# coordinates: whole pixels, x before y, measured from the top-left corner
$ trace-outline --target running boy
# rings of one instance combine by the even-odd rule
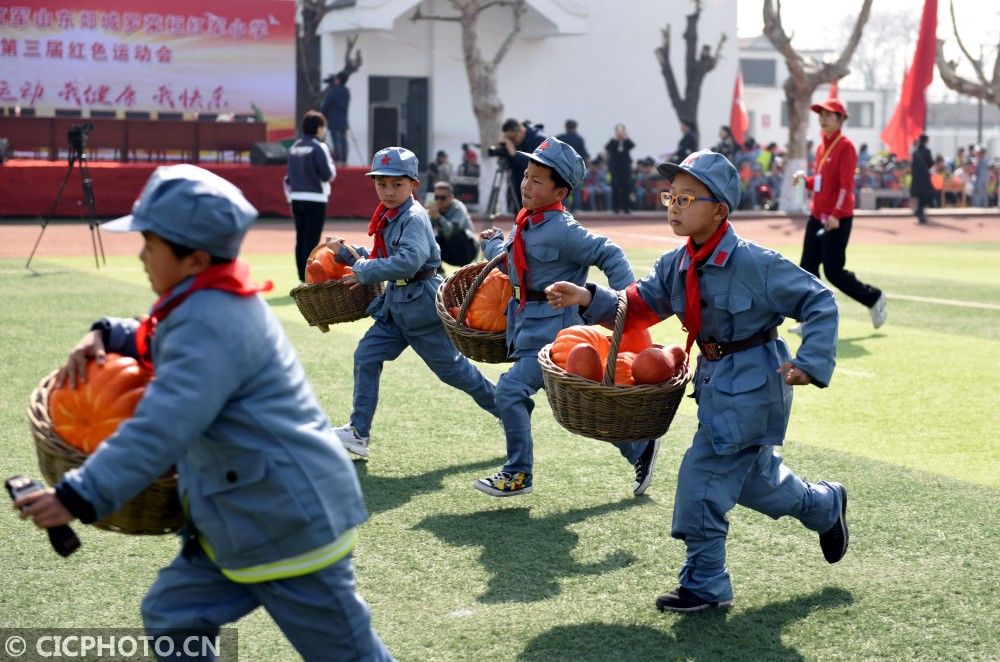
[[[354,279],[365,285],[387,280],[386,291],[367,308],[375,321],[359,343],[354,355],[354,383],[353,408],[349,423],[334,430],[346,449],[361,458],[368,458],[370,431],[378,399],[379,382],[384,363],[396,359],[409,345],[442,381],[469,394],[480,407],[495,417],[499,416],[495,398],[495,388],[466,357],[459,353],[447,335],[436,311],[435,296],[441,281],[438,271],[441,264],[440,252],[427,211],[412,197],[419,189],[417,156],[408,149],[390,146],[376,153],[369,176],[373,178],[380,202],[371,219],[368,234],[375,237],[371,253],[361,247],[355,248],[364,258],[356,260],[344,246],[339,246],[337,260],[353,265]],[[331,245],[344,241],[333,237]]]
[[[559,330],[582,322],[575,308],[558,310],[547,305],[544,288],[561,279],[584,284],[590,265],[598,266],[607,276],[613,287],[624,288],[635,280],[622,249],[603,236],[593,234],[580,225],[561,203],[583,180],[585,173],[584,161],[570,145],[550,137],[540,144],[532,154],[524,154],[529,160],[520,188],[524,206],[517,215],[511,237],[505,241],[502,231],[491,227],[480,234],[488,260],[503,252],[507,253],[506,270],[514,288],[514,296],[508,305],[507,346],[516,363],[498,381],[496,397],[506,437],[507,462],[495,475],[476,480],[473,487],[491,496],[502,497],[531,493],[532,487],[533,447],[530,416],[534,405],[531,397],[544,383],[537,356],[540,348],[553,341]],[[643,494],[650,483],[659,442],[653,441],[618,444],[620,452],[635,469],[634,495]]]
[[[368,610],[356,592],[351,556],[357,527],[367,519],[359,484],[346,453],[336,440],[277,318],[257,292],[271,288],[252,282],[247,264],[236,258],[245,233],[258,214],[236,187],[208,171],[186,164],[156,169],[129,216],[102,225],[105,230],[142,232],[145,244],[139,255],[157,300],[146,320],[104,318],[74,348],[56,380],[74,385],[84,379],[87,358],[103,361],[106,350],[132,355],[156,372],[134,414],[76,470],[68,472],[54,489],[23,497],[18,503],[39,527],[53,527],[78,519],[88,524],[109,515],[176,464],[179,476],[179,495],[186,514],[180,554],[158,577],[141,604],[145,628],[181,639],[193,629],[209,634],[263,605],[303,659],[391,659],[371,625]]]
[[[773,448],[783,442],[790,412],[793,385],[827,386],[832,375],[837,338],[838,313],[832,292],[814,277],[777,254],[738,237],[726,219],[740,200],[740,178],[735,168],[723,155],[705,150],[691,154],[680,164],[662,163],[657,170],[671,181],[670,191],[661,195],[674,234],[688,237],[687,245],[662,255],[650,275],[626,289],[629,309],[625,329],[642,329],[676,313],[688,331],[687,350],[696,340],[701,350],[694,379],[694,394],[698,404],[698,430],[680,465],[671,535],[686,542],[687,558],[679,573],[680,587],[656,599],[660,610],[687,612],[733,605],[732,587],[724,556],[728,525],[726,513],[738,503],[776,519],[789,514],[820,535],[820,544],[827,562],[837,563],[847,551],[846,490],[837,482],[806,483],[791,472]],[[618,294],[604,287],[560,282],[547,289],[548,300],[557,309],[581,305],[584,318],[594,322],[613,320]],[[808,331],[794,360],[776,330],[786,316],[805,322]]]

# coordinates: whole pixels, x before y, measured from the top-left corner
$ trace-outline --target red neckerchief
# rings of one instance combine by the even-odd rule
[[[724,220],[710,238],[697,250],[691,237],[687,241],[686,252],[690,259],[687,272],[685,286],[686,297],[685,302],[685,315],[684,324],[688,333],[687,339],[686,350],[689,354],[701,327],[701,301],[697,269],[697,263],[706,260],[714,251],[729,228],[728,220]]]
[[[153,338],[159,321],[164,319],[177,307],[196,291],[208,289],[214,289],[246,297],[262,291],[270,291],[273,287],[273,282],[269,279],[261,285],[250,279],[248,264],[239,258],[228,263],[213,265],[194,277],[190,287],[172,298],[173,288],[164,294],[153,304],[150,314],[142,319],[135,335],[135,341],[140,363],[152,373],[153,369],[150,350]]]
[[[519,304],[518,312],[523,308],[527,299],[527,292],[529,288],[529,279],[528,268],[525,250],[524,232],[530,221],[533,225],[541,222],[544,218],[544,212],[552,210],[559,211],[565,211],[565,207],[558,201],[535,210],[521,209],[515,220],[515,230],[513,240],[513,258],[515,271],[519,284],[523,291]]]
[[[382,234],[382,231],[385,227],[388,221],[395,218],[399,211],[399,207],[387,210],[386,206],[380,202],[371,218],[368,230],[368,236],[375,236],[371,255],[373,258],[388,257],[387,252]]]

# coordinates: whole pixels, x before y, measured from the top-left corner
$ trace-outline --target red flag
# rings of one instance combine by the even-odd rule
[[[839,98],[839,92],[838,83],[839,82],[835,81],[831,83],[828,95],[828,98]]]
[[[904,157],[909,154],[913,142],[924,130],[927,109],[926,96],[926,89],[932,81],[935,61],[937,6],[937,0],[925,0],[917,43],[912,64],[904,79],[899,102],[891,118],[881,134],[881,139],[892,153]]]
[[[735,82],[734,87],[733,97],[730,120],[730,128],[735,142],[739,145],[743,145],[749,125],[749,118],[743,95],[743,81],[741,72],[738,71]]]

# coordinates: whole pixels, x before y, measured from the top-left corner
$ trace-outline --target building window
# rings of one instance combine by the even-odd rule
[[[761,86],[772,87],[776,86],[776,62],[772,59],[762,59],[740,58],[740,66],[743,79],[745,85]]]
[[[874,106],[874,102],[847,102],[847,111],[849,116],[848,123],[851,127],[869,128],[873,127]]]

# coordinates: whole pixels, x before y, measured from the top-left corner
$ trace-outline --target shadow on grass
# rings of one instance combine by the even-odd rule
[[[580,536],[567,527],[592,517],[649,503],[645,500],[630,498],[624,500],[532,519],[528,508],[522,507],[499,510],[487,510],[461,515],[435,515],[426,518],[415,527],[429,531],[452,546],[482,546],[481,562],[490,576],[486,591],[478,600],[483,603],[533,602],[553,597],[560,592],[559,580],[564,577],[601,574],[626,567],[636,560],[631,553],[620,550],[612,552],[602,560],[594,563],[582,564],[571,558]]]
[[[851,338],[846,338],[842,337],[838,339],[837,354],[837,358],[854,358],[864,356],[871,352],[860,343],[864,341],[881,339],[886,337],[884,333],[875,331],[866,336],[862,336]]]
[[[409,474],[401,477],[368,475],[368,462],[354,462],[370,516],[392,510],[408,503],[413,497],[443,489],[443,481],[446,476],[459,473],[488,471],[503,463],[505,457],[501,456],[489,460],[444,467],[419,474]],[[470,479],[469,491],[472,491]]]
[[[812,594],[730,615],[723,611],[710,611],[686,615],[664,615],[665,623],[670,623],[675,636],[651,627],[594,623],[558,626],[531,640],[518,660],[583,659],[662,659],[709,660],[730,659],[798,661],[809,657],[782,642],[783,629],[790,623],[805,617],[814,610],[839,608],[854,602],[851,593],[842,588],[828,587]],[[650,609],[655,609],[650,598]]]

